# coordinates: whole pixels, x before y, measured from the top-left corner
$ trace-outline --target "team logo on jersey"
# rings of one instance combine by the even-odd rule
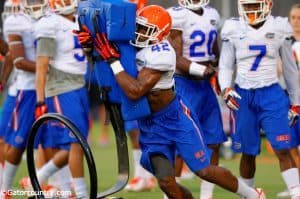
[[[213,19],[211,20],[210,21],[211,25],[216,26],[217,25],[217,21]]]
[[[274,39],[275,35],[275,33],[267,33],[265,37],[268,39]]]

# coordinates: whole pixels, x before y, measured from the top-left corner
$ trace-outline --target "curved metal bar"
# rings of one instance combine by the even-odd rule
[[[90,176],[90,199],[96,199],[97,197],[98,181],[96,168],[93,156],[90,148],[87,142],[80,132],[77,128],[69,119],[62,115],[54,113],[49,113],[42,116],[35,121],[31,129],[27,144],[27,166],[29,175],[34,191],[39,194],[35,195],[39,199],[43,199],[45,198],[41,191],[42,191],[38,181],[35,168],[34,155],[34,144],[36,135],[41,125],[45,122],[51,120],[55,120],[60,122],[66,126],[72,133],[77,139],[83,150],[84,154],[86,158]]]
[[[109,189],[102,192],[97,195],[97,199],[101,199],[111,195],[120,191],[125,187],[129,179],[129,159],[126,132],[125,134],[124,122],[122,118],[120,108],[120,104],[112,103],[109,102],[108,97],[108,93],[110,89],[111,88],[105,87],[101,87],[100,90],[101,98],[103,101],[106,109],[109,111],[110,115],[111,122],[114,130],[116,142],[117,151],[118,165],[118,172],[117,181],[114,186]]]

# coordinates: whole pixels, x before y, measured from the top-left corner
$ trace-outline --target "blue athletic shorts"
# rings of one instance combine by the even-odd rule
[[[235,152],[240,152],[251,155],[257,155],[260,153],[261,137],[260,133],[262,129],[265,133],[273,148],[278,150],[291,148],[291,138],[290,129],[288,123],[288,114],[289,104],[288,99],[282,88],[277,84],[270,85],[272,86],[256,89],[248,90],[235,86],[236,91],[243,99],[238,100],[239,106],[239,110],[233,112],[231,116],[232,124],[232,137],[233,143],[232,147]]]
[[[20,90],[17,95],[16,100],[15,106],[12,113],[12,116],[9,123],[9,128],[8,132],[5,136],[5,142],[10,145],[16,148],[23,149],[26,147],[27,140],[33,123],[35,121],[34,114],[35,107],[36,101],[36,94],[35,90]]]
[[[4,137],[8,132],[6,132],[10,129],[9,126],[9,122],[12,116],[12,113],[15,106],[16,100],[16,96],[14,96],[6,95],[6,98],[2,107],[2,111],[0,123],[0,137]]]
[[[227,140],[227,138],[223,129],[222,119],[220,110],[218,102],[215,94],[208,80],[193,80],[177,75],[176,74],[175,79],[176,86],[175,87],[177,93],[190,104],[191,109],[195,112],[203,130],[203,136],[206,144],[218,144],[222,143]]]
[[[84,137],[87,139],[89,127],[89,111],[87,91],[86,88],[79,89],[62,94],[52,97],[47,98],[46,101],[48,108],[48,112],[58,113],[63,115],[70,119]],[[78,141],[68,129],[60,123],[54,121],[50,121],[48,125],[47,133],[43,137],[43,147],[47,148],[51,147],[69,150],[70,143],[77,143]]]
[[[133,130],[137,130],[138,128],[138,121],[136,120],[132,120],[134,121],[125,121],[124,123],[125,127],[125,131],[128,133]]]
[[[210,162],[211,151],[207,149],[203,140],[199,124],[194,120],[190,111],[182,100],[176,97],[168,106],[158,112],[155,113],[148,117],[139,120],[140,136],[140,142],[142,153],[141,163],[145,169],[153,173],[150,158],[151,155],[157,154],[161,154],[168,158],[174,166],[175,156],[176,152],[182,157],[192,171],[196,172],[208,166]]]
[[[300,120],[298,120],[298,122],[292,127],[291,128],[291,139],[292,147],[294,148],[300,145]]]

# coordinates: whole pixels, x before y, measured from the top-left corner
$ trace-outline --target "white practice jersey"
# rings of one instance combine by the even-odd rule
[[[213,46],[218,34],[217,31],[219,25],[220,17],[216,9],[208,6],[204,6],[203,9],[203,15],[201,16],[190,10],[182,7],[172,7],[168,9],[168,11],[172,18],[172,29],[174,29],[182,31],[183,47],[183,57],[195,62],[209,61],[214,60],[216,56],[213,52]]]
[[[6,38],[10,35],[18,35],[23,38],[22,39],[23,44],[25,53],[25,59],[29,60],[34,62],[35,60],[36,55],[35,44],[35,38],[33,33],[35,24],[36,24],[36,21],[31,18],[23,13],[19,13],[19,14],[10,15],[4,22],[4,34]],[[35,73],[30,72],[18,69],[16,69],[17,76],[16,85],[16,86],[18,90],[34,90],[35,88]]]
[[[224,52],[222,50],[219,67],[222,69],[230,66],[228,65],[236,65],[237,71],[235,82],[240,87],[246,89],[252,89],[266,87],[278,82],[278,76],[277,71],[278,61],[281,57],[280,50],[287,38],[291,37],[292,33],[292,30],[288,22],[287,18],[277,17],[270,16],[266,21],[263,26],[258,29],[254,29],[241,19],[231,19],[226,21],[222,30],[221,35],[223,41],[228,43],[233,46],[232,52]]]
[[[174,85],[174,81],[173,76],[175,71],[176,65],[176,55],[175,51],[168,41],[166,40],[165,40],[159,44],[141,49],[136,55],[136,63],[139,71],[144,67],[151,69],[160,71],[164,71],[164,72],[161,78],[153,88],[152,90],[165,89],[169,89],[173,87]]]
[[[86,72],[87,64],[84,53],[78,40],[77,36],[72,33],[73,30],[78,30],[79,26],[77,22],[73,22],[69,20],[62,16],[53,13],[49,14],[40,19],[36,26],[35,30],[35,34],[36,38],[51,38],[55,39],[56,45],[55,55],[50,61],[50,65],[55,68],[61,71],[72,74],[84,75]]]

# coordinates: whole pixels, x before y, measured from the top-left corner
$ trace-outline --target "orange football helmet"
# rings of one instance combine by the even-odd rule
[[[55,13],[60,14],[66,15],[71,14],[75,12],[78,5],[78,4],[77,0],[49,0],[49,5],[50,7]]]
[[[137,4],[137,10],[141,9],[141,8],[145,7],[146,3],[147,5],[147,0],[129,0],[129,1]]]
[[[131,41],[131,44],[137,47],[143,48],[146,47],[154,45],[160,42],[168,36],[170,32],[172,24],[172,20],[170,15],[163,7],[156,5],[150,5],[138,10],[137,15],[136,22],[135,41]]]
[[[273,1],[271,0],[238,0],[238,8],[239,14],[247,23],[251,25],[255,25],[264,21],[270,16],[272,7],[273,5]]]

